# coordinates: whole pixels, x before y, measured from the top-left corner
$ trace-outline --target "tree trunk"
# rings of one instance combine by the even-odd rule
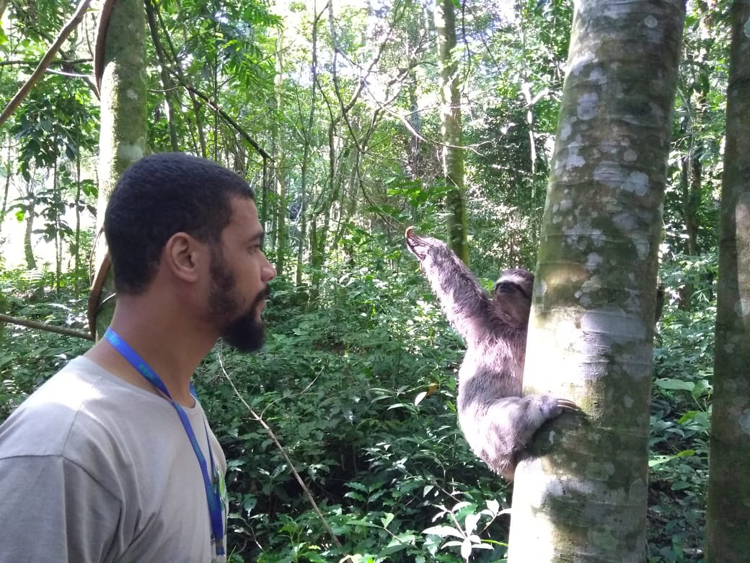
[[[689,117],[688,125],[689,141],[687,153],[683,158],[680,182],[682,201],[682,215],[686,236],[686,255],[693,257],[698,256],[701,252],[699,245],[699,235],[701,230],[700,213],[703,200],[703,160],[705,149],[703,131],[712,120],[708,110],[708,98],[710,94],[711,52],[713,41],[710,36],[711,9],[702,2],[696,2],[696,10],[701,16],[701,37],[696,47],[687,51],[685,56],[689,65],[695,69],[689,80],[691,84],[686,101]],[[684,310],[690,310],[695,287],[692,282],[686,281],[679,289],[678,307]]]
[[[8,199],[12,177],[12,164],[11,141],[9,137],[8,139],[6,169],[6,173],[2,206],[0,209],[0,230],[1,228],[6,216]]]
[[[34,270],[37,266],[33,251],[32,237],[33,231],[33,227],[35,216],[35,210],[36,200],[34,195],[29,189],[30,196],[27,207],[25,211],[26,219],[26,226],[24,236],[24,253],[27,266],[27,270]]]
[[[165,99],[167,106],[169,131],[171,150],[175,152],[179,151],[179,145],[177,131],[175,122],[178,114],[177,108],[179,105],[172,82],[169,76],[166,56],[159,36],[153,3],[154,0],[145,0],[145,7],[148,25],[156,54],[160,64],[160,75],[164,91]]]
[[[435,21],[437,32],[438,58],[440,71],[441,132],[444,145],[442,151],[444,177],[449,189],[446,199],[446,205],[448,216],[448,230],[449,246],[464,263],[468,264],[469,256],[467,237],[467,221],[465,199],[463,149],[459,148],[462,144],[462,133],[458,68],[454,55],[456,44],[455,14],[453,0],[436,0]]]
[[[270,180],[269,175],[269,166],[267,158],[263,158],[263,167],[262,190],[260,217],[261,224],[265,232],[268,233],[269,229],[267,222],[268,218],[268,213],[267,211],[269,202],[268,201],[269,184]],[[273,152],[273,146],[272,148],[272,154]]]
[[[275,96],[271,102],[272,110],[274,115],[271,134],[271,154],[274,155],[273,167],[270,171],[272,175],[264,197],[264,210],[268,206],[267,211],[264,211],[264,218],[270,222],[270,228],[266,226],[266,239],[270,247],[275,253],[277,246],[277,215],[276,206],[277,202],[276,191],[276,178],[278,174],[278,164],[275,160],[277,153],[277,144],[279,133],[279,120],[276,116],[276,102]]]
[[[60,231],[61,227],[61,215],[63,211],[60,206],[59,168],[57,159],[55,159],[53,167],[53,206],[55,229],[54,235],[55,253],[55,286],[56,294],[59,294],[61,287],[62,266],[63,254],[63,244],[62,235]]]
[[[418,87],[415,56],[409,60],[410,69],[406,81],[410,111],[407,119],[412,129],[407,146],[407,168],[411,180],[421,180],[422,176],[420,150],[422,117],[420,113],[419,102],[417,91]],[[421,39],[421,21],[422,9],[418,2],[408,0],[409,11],[412,15],[406,22],[406,30],[408,39],[409,53],[417,52]]]
[[[304,247],[306,243],[308,218],[307,213],[308,206],[307,181],[316,103],[317,69],[317,27],[318,23],[317,4],[314,0],[312,9],[313,19],[311,55],[311,90],[310,110],[306,127],[303,132],[304,138],[303,157],[300,176],[300,194],[301,200],[300,223],[300,234],[297,255],[296,278],[296,286],[301,286],[302,282]]]
[[[336,177],[339,172],[336,163],[337,154],[336,147],[336,122],[333,118],[328,128],[329,167],[328,192],[321,196],[321,208],[317,209],[313,217],[310,231],[312,248],[311,261],[312,270],[311,283],[311,304],[315,303],[319,295],[320,285],[323,279],[322,272],[326,257],[326,247],[328,238],[332,208],[338,198],[339,190],[339,183]],[[323,221],[321,227],[317,229],[317,216],[322,213]]]
[[[202,110],[202,105],[192,90],[188,90],[188,94],[192,101],[193,109],[196,125],[196,130],[200,147],[200,156],[207,159],[207,149],[203,125]],[[174,63],[173,68],[178,78],[183,85],[188,83],[183,73],[181,63],[177,56],[177,52],[161,16],[160,12],[157,5],[153,5],[155,15],[156,15],[164,35],[171,56]]]
[[[319,270],[322,260],[318,258],[320,250],[317,240],[317,216],[313,215],[309,220],[309,232],[311,255],[310,261],[311,269],[311,281],[309,294],[308,307],[311,309],[317,306],[319,295],[319,288],[321,277]]]
[[[721,229],[719,255],[719,272],[714,373],[713,413],[711,425],[706,541],[706,562],[711,563],[746,561],[750,552],[750,536],[746,533],[750,518],[750,481],[746,476],[750,461],[750,314],[750,159],[750,34],[748,30],[750,19],[750,1],[735,0],[731,12],[732,34],[729,80],[727,95],[726,140],[724,155],[724,171],[721,200]]]
[[[581,0],[577,5],[544,218],[527,347],[524,394],[545,393],[575,400],[587,416],[564,415],[538,436],[530,448],[534,456],[522,460],[516,473],[508,562],[595,561],[642,563],[646,557],[646,528],[650,382],[658,252],[672,112],[685,11],[684,0],[636,0],[629,2]]]
[[[286,218],[287,211],[285,174],[284,141],[283,130],[279,129],[276,146],[276,189],[278,198],[276,227],[278,231],[278,237],[276,267],[277,275],[282,278],[284,272],[287,241]],[[274,81],[276,98],[276,109],[279,120],[284,112],[283,101],[283,45],[284,41],[283,30],[279,29],[279,33],[276,44],[276,72]]]
[[[79,139],[76,155],[76,185],[75,208],[75,215],[76,219],[75,234],[74,270],[74,284],[75,294],[79,296],[80,286],[79,288],[80,266],[80,259],[81,211],[81,197],[82,193],[81,178],[81,156],[80,152],[81,148]]]
[[[97,45],[97,50],[103,49],[103,69],[101,81],[101,115],[99,171],[99,192],[97,208],[97,232],[101,232],[106,206],[120,176],[127,167],[144,156],[146,149],[146,127],[145,38],[146,20],[143,0],[115,0],[109,19],[104,45]],[[102,335],[109,323],[113,312],[114,300],[109,300],[107,305],[97,316],[97,335]],[[104,259],[104,253],[100,247],[97,253],[97,271]],[[105,283],[106,292],[114,291],[111,280]]]

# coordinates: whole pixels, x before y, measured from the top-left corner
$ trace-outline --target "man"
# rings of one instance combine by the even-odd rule
[[[225,560],[227,502],[223,479],[226,465],[223,453],[191,391],[192,373],[220,336],[239,349],[252,352],[261,346],[263,338],[261,315],[275,271],[262,252],[263,234],[251,189],[243,179],[215,163],[182,154],[158,154],[144,158],[127,170],[119,181],[106,212],[104,226],[113,268],[118,301],[109,333],[83,356],[75,359],[24,402],[0,428],[0,562],[204,562]]]

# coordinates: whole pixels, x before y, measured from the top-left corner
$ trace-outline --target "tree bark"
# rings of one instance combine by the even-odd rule
[[[464,162],[462,144],[462,133],[458,67],[454,52],[456,44],[455,14],[453,0],[436,0],[435,21],[437,32],[438,58],[440,71],[441,132],[444,145],[442,149],[443,171],[446,183],[449,189],[446,199],[446,208],[448,215],[448,232],[449,246],[464,263],[468,265],[469,255],[467,237],[467,222],[464,181]]]
[[[33,251],[33,244],[32,239],[33,227],[35,216],[35,210],[36,200],[34,194],[29,191],[31,197],[30,197],[25,211],[26,217],[26,226],[24,236],[24,253],[27,266],[27,270],[33,270],[37,266]]]
[[[145,40],[146,20],[143,0],[114,0],[107,22],[100,22],[100,26],[107,25],[100,37],[103,44],[97,43],[97,51],[102,53],[101,82],[101,122],[99,152],[99,189],[97,209],[97,232],[101,233],[106,206],[119,178],[126,168],[145,155],[146,149],[146,125]],[[96,334],[101,336],[109,323],[113,312],[114,300],[109,300],[107,307],[98,312]],[[100,235],[97,251],[97,269],[104,262],[104,238]],[[115,292],[111,280],[105,283],[105,289],[99,297],[105,297],[104,292]]]
[[[642,563],[646,558],[646,530],[650,382],[659,244],[672,112],[685,10],[684,0],[635,0],[631,2],[583,0],[577,3],[555,150],[542,229],[524,378],[524,394],[545,393],[574,400],[584,410],[585,416],[564,415],[539,434],[516,472],[508,562],[595,561]]]
[[[284,140],[283,129],[279,129],[276,146],[276,190],[278,201],[276,208],[277,214],[276,228],[278,232],[276,264],[277,276],[282,277],[284,272],[287,241],[286,218],[287,214],[286,195]],[[279,120],[284,112],[283,85],[283,47],[284,41],[283,30],[280,29],[276,44],[276,72],[274,81],[276,98],[276,109]]]
[[[750,517],[750,481],[746,476],[750,461],[750,163],[748,156],[750,152],[750,1],[735,0],[731,9],[732,32],[729,79],[727,97],[726,136],[721,204],[718,298],[715,343],[713,410],[711,426],[706,541],[706,563],[745,561],[750,553],[750,536],[746,533]]]

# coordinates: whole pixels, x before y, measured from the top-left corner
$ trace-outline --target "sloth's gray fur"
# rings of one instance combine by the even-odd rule
[[[497,282],[491,298],[480,286],[476,278],[443,242],[433,238],[417,236],[411,228],[406,231],[407,246],[420,262],[422,269],[448,320],[466,341],[467,351],[459,371],[458,384],[458,414],[460,426],[471,448],[492,470],[512,481],[519,454],[544,422],[561,414],[564,409],[576,409],[575,403],[546,395],[521,396],[527,329],[534,275],[523,269],[504,270]]]

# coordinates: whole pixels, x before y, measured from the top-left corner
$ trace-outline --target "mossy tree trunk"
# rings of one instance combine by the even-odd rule
[[[101,115],[99,171],[99,189],[97,209],[97,231],[101,232],[106,206],[119,178],[125,169],[144,155],[146,151],[146,84],[144,79],[146,70],[145,36],[146,20],[143,0],[110,0],[112,4],[105,35],[100,37],[104,44],[97,44],[97,50],[103,49],[101,80]],[[98,311],[96,323],[97,335],[101,335],[109,324],[113,312],[114,300],[109,300],[106,306]],[[97,270],[104,258],[103,235],[101,235],[97,252]],[[101,295],[103,297],[114,292],[110,276]]]
[[[523,461],[516,472],[511,523],[509,561],[515,563],[585,560],[641,563],[646,557],[646,530],[650,384],[662,204],[664,196],[672,112],[685,10],[684,0],[637,0],[629,1],[582,0],[577,3],[557,135],[543,223],[527,350],[523,393],[546,393],[575,400],[586,415],[564,415],[538,435],[530,450],[537,455]]]
[[[444,145],[442,149],[443,171],[445,181],[449,189],[446,198],[446,209],[448,216],[448,240],[450,248],[468,265],[469,253],[467,238],[467,223],[464,178],[464,161],[462,145],[462,131],[458,68],[455,51],[456,45],[456,20],[453,0],[437,0],[434,17],[437,31],[438,59],[440,70],[441,134]]]
[[[750,463],[750,157],[750,29],[750,0],[735,0],[732,9],[732,35],[727,107],[726,139],[724,155],[724,171],[721,199],[721,230],[719,254],[719,274],[715,348],[713,410],[711,426],[706,542],[706,562],[713,563],[748,560],[750,552],[750,535],[747,530],[750,519],[750,480],[746,477]]]

